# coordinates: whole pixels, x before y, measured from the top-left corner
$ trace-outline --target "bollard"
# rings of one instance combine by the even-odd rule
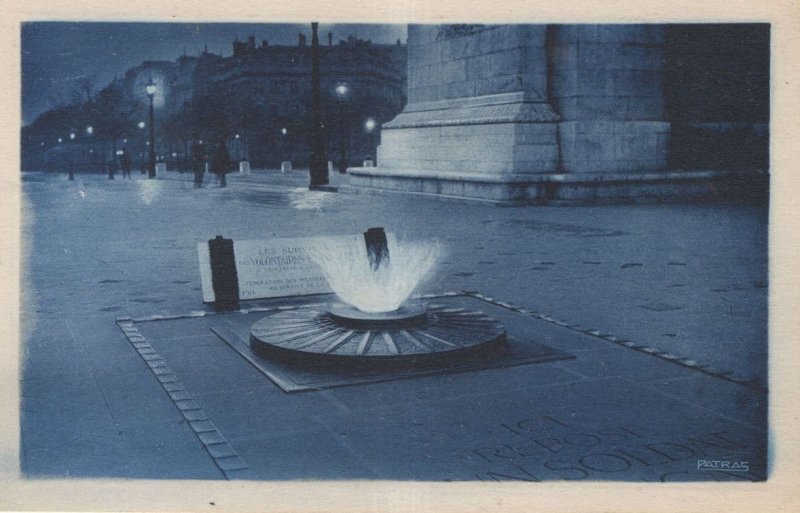
[[[376,272],[382,263],[388,263],[390,260],[387,238],[383,227],[374,227],[367,230],[364,234],[368,257],[372,270]]]
[[[208,241],[213,286],[215,297],[214,308],[218,311],[235,310],[239,308],[239,297],[238,278],[235,263],[233,240],[224,238],[219,234],[216,238]]]

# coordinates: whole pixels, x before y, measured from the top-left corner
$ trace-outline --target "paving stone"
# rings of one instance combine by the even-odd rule
[[[217,444],[206,445],[206,448],[211,455],[214,459],[236,456],[236,451],[232,448],[230,444],[225,442]]]
[[[190,410],[182,410],[181,412],[186,420],[191,421],[195,421],[208,420],[207,416],[203,410],[192,409]]]
[[[216,428],[212,422],[208,420],[198,420],[190,422],[192,429],[198,433],[204,433],[209,432],[216,431]]]
[[[220,435],[218,431],[214,430],[215,431],[197,432],[198,436],[204,445],[208,445],[224,443],[226,441],[225,438]]]
[[[162,383],[174,383],[180,381],[175,375],[170,372],[161,373],[155,372],[157,375],[157,379]],[[154,369],[154,371],[159,370],[159,371],[164,369]]]
[[[178,408],[182,410],[195,410],[200,409],[199,404],[195,401],[190,399],[188,400],[176,400],[175,403]]]
[[[191,399],[191,396],[187,391],[183,390],[178,390],[176,391],[170,391],[169,395],[174,401],[178,401]]]
[[[232,474],[228,474],[228,472],[234,471],[247,469],[248,467],[244,460],[238,456],[231,456],[229,457],[222,457],[215,459],[215,463],[222,469],[230,476],[234,476],[238,475],[234,472]]]

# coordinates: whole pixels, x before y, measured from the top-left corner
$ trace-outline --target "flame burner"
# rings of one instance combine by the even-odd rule
[[[377,364],[453,358],[464,354],[497,349],[506,346],[506,331],[502,324],[480,311],[473,311],[444,304],[427,304],[416,302],[409,302],[396,311],[380,313],[367,313],[345,305],[334,305],[326,309],[300,308],[276,312],[256,322],[251,328],[250,345],[254,352],[265,358],[290,359],[297,362],[322,363],[348,363],[363,362],[373,366]]]

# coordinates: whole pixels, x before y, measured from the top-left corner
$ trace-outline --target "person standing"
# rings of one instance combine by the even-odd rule
[[[211,163],[212,171],[218,176],[220,187],[227,187],[226,174],[232,171],[233,165],[229,155],[227,146],[224,139],[221,136],[216,142]]]
[[[131,171],[132,161],[130,156],[127,150],[123,149],[121,154],[119,158],[120,164],[123,174],[123,178],[131,179]]]
[[[194,138],[191,148],[192,167],[194,175],[194,188],[203,188],[203,177],[205,170],[205,150],[201,141]]]
[[[107,164],[107,175],[109,180],[115,180],[115,174],[117,170],[117,160],[113,154],[112,157]]]

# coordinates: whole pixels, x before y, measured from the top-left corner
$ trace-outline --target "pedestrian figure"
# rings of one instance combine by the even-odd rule
[[[70,181],[74,181],[74,163],[70,162],[68,169],[68,178]]]
[[[123,150],[123,151],[119,158],[121,168],[123,173],[123,177],[130,179],[131,177],[131,169],[132,163],[130,155],[127,151]]]
[[[192,144],[191,148],[192,166],[194,174],[194,188],[202,188],[203,184],[203,177],[205,170],[205,150],[202,144],[202,142],[195,139]]]
[[[107,165],[107,169],[108,179],[110,180],[114,180],[116,171],[117,169],[117,163],[115,158],[113,158],[108,161]]]
[[[226,174],[233,170],[233,163],[229,156],[227,146],[223,138],[219,138],[215,145],[211,163],[212,171],[218,176],[219,182],[221,187],[227,187]]]

